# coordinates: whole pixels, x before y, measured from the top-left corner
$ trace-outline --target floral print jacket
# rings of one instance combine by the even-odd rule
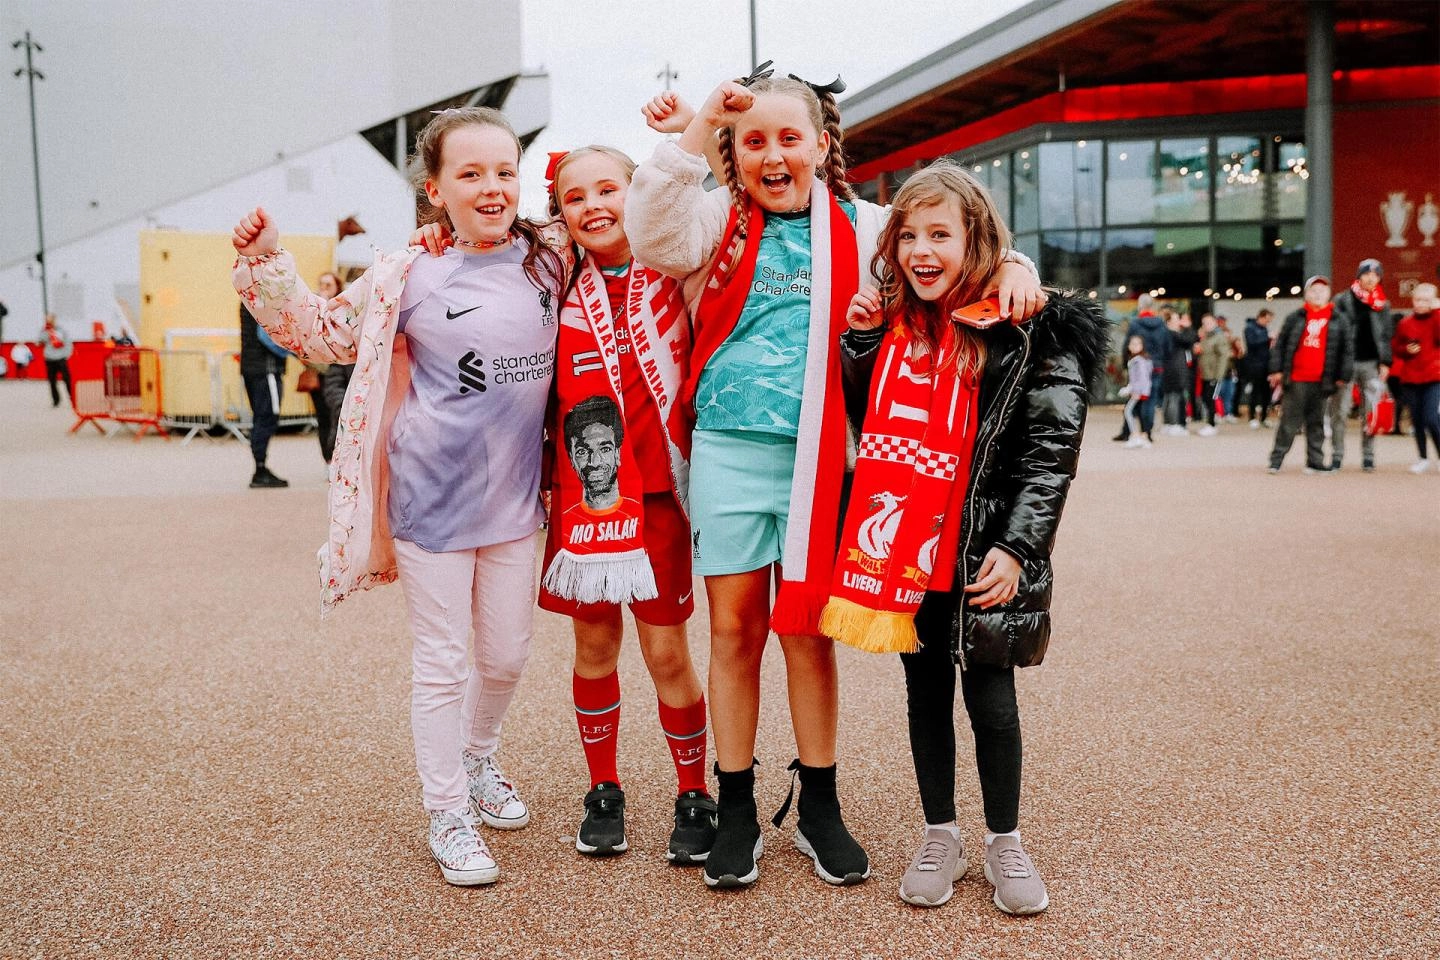
[[[411,265],[424,249],[416,247],[390,254],[378,254],[372,267],[330,302],[311,292],[299,278],[293,255],[282,249],[261,257],[238,257],[233,272],[233,284],[253,315],[277,343],[306,360],[356,365],[338,420],[337,437],[329,478],[329,537],[319,551],[322,617],[348,595],[396,579],[395,555],[385,507],[389,477],[383,439],[410,383],[409,359],[404,336],[397,333],[401,294]]]

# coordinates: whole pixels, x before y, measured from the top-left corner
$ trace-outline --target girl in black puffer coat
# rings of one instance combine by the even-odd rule
[[[925,907],[946,902],[966,865],[955,816],[954,698],[957,675],[974,734],[986,821],[984,873],[995,887],[994,903],[1007,913],[1036,913],[1048,906],[1048,895],[1018,835],[1021,744],[1013,669],[1041,663],[1050,637],[1051,551],[1070,482],[1075,474],[1090,392],[1108,346],[1108,323],[1094,301],[1057,293],[1033,320],[974,329],[954,321],[955,309],[980,297],[988,262],[1008,245],[1009,235],[985,190],[959,167],[942,161],[912,177],[898,194],[875,259],[882,289],[861,290],[846,317],[852,328],[841,336],[846,403],[860,452],[832,603],[822,624],[832,636],[875,651],[894,638],[897,619],[918,641],[919,650],[903,653],[912,749],[926,823],[924,842],[901,883],[901,899]],[[905,550],[931,532],[916,554]]]

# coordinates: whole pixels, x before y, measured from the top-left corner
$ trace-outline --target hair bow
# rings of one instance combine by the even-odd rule
[[[828,94],[832,96],[837,96],[846,90],[847,86],[839,75],[829,84],[822,85],[810,82],[794,74],[788,74],[789,78],[805,84],[811,88],[819,97]]]
[[[547,186],[553,185],[555,178],[558,165],[568,155],[569,151],[550,151],[548,155],[549,159],[546,170],[544,174]]]
[[[753,71],[746,77],[737,81],[741,85],[747,87],[760,80],[770,78],[773,74],[773,60],[768,60],[763,63],[755,67]]]

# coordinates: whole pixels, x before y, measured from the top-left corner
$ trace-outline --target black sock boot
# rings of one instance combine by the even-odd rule
[[[788,769],[797,772],[800,785],[798,805],[798,820],[795,842],[798,849],[813,859],[817,874],[828,883],[839,885],[853,885],[863,881],[871,874],[867,854],[850,834],[842,819],[836,787],[836,769],[834,765],[822,768],[805,766],[796,759]],[[788,812],[791,800],[789,796],[772,821],[778,828]],[[793,797],[795,784],[792,778],[791,793]]]
[[[704,866],[704,882],[712,888],[730,888],[747,887],[758,879],[758,859],[763,849],[754,792],[755,777],[753,765],[741,771],[723,772],[717,763],[714,768],[718,784],[717,808],[718,826],[713,846]]]

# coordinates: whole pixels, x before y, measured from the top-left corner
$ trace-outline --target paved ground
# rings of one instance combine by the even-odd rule
[[[505,873],[492,889],[447,888],[426,855],[408,725],[408,645],[397,588],[362,596],[319,625],[311,559],[323,528],[323,472],[313,437],[280,437],[270,459],[290,490],[249,492],[247,452],[239,443],[65,436],[69,412],[49,410],[44,384],[0,384],[0,957],[354,957],[1432,957],[1440,955],[1440,751],[1440,590],[1440,475],[1411,476],[1411,441],[1382,438],[1378,474],[1302,477],[1297,449],[1278,478],[1262,470],[1270,435],[1229,426],[1216,438],[1171,439],[1144,453],[1112,445],[1115,411],[1097,413],[1057,549],[1056,632],[1047,664],[1020,677],[1027,764],[1021,827],[1051,890],[1050,911],[1023,921],[998,914],[975,865],[945,908],[920,912],[894,894],[917,839],[918,802],[908,758],[898,662],[843,650],[842,785],[850,823],[871,854],[875,876],[860,888],[830,889],[768,825],[760,882],[752,891],[718,895],[663,861],[672,774],[637,651],[626,652],[622,761],[631,810],[631,853],[609,863],[584,860],[570,846],[585,783],[569,700],[568,625],[541,613],[536,650],[508,724],[503,759],[536,812],[527,830],[487,835]],[[778,650],[766,665],[759,790],[763,807],[779,805],[791,750]],[[970,750],[962,747],[959,803],[969,847],[983,828]],[[692,622],[693,649],[705,663],[704,611]]]

